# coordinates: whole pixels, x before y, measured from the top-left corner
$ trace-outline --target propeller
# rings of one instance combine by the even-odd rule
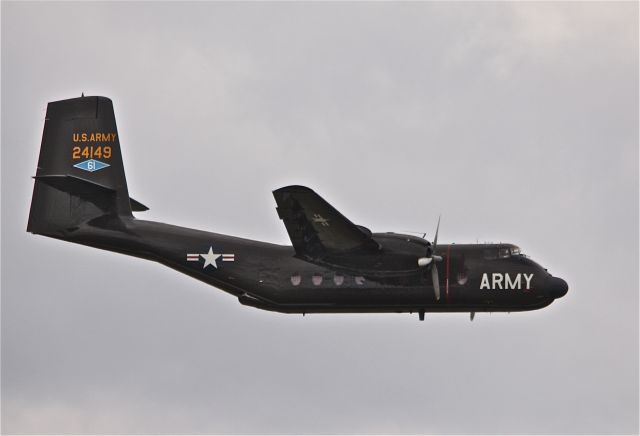
[[[442,261],[442,257],[434,254],[435,250],[437,246],[437,242],[439,230],[440,220],[441,217],[439,216],[436,230],[434,238],[433,243],[428,246],[427,249],[426,257],[422,257],[418,259],[418,266],[421,267],[430,266],[432,282],[433,283],[436,300],[440,300],[440,290],[438,272],[437,268],[436,263]]]

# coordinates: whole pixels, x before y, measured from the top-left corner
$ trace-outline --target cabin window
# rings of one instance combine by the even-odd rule
[[[323,276],[319,274],[314,274],[312,277],[312,281],[313,285],[318,286],[319,286],[322,284],[323,280]]]
[[[521,251],[519,247],[512,247],[511,250],[511,254],[515,256],[516,255],[520,255],[521,253]]]
[[[457,274],[457,283],[460,285],[464,285],[467,283],[468,279],[467,273],[462,271]]]
[[[365,280],[363,276],[356,276],[354,279],[356,284],[359,285],[363,285],[365,284]]]
[[[293,274],[290,279],[293,286],[297,286],[300,285],[301,281],[301,275],[297,274]]]
[[[499,251],[499,258],[506,258],[510,257],[510,249],[508,248],[500,248]]]
[[[344,276],[339,274],[335,274],[333,278],[334,283],[338,286],[341,286],[344,282]]]

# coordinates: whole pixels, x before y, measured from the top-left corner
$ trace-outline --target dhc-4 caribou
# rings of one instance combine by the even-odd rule
[[[278,245],[138,219],[132,215],[148,208],[129,196],[112,102],[106,97],[83,97],[48,103],[27,231],[33,233],[155,261],[230,293],[244,305],[285,313],[417,313],[422,321],[426,312],[469,312],[472,320],[475,312],[508,312],[541,309],[566,294],[568,287],[564,280],[553,276],[511,244],[437,244],[439,220],[432,243],[418,236],[395,233],[373,233],[365,227],[353,223],[312,190],[303,186],[287,186],[273,191],[278,216],[283,221],[293,246]]]

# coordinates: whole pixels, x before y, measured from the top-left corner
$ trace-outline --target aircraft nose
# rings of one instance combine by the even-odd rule
[[[552,277],[550,283],[549,290],[550,296],[554,298],[558,298],[562,297],[567,294],[568,289],[568,285],[566,281],[562,279],[557,277]]]

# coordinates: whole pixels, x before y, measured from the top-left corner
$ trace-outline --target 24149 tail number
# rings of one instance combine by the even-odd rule
[[[72,150],[72,159],[79,159],[83,158],[87,159],[100,158],[109,159],[112,155],[112,146],[86,146],[82,147],[78,146],[74,146]]]

